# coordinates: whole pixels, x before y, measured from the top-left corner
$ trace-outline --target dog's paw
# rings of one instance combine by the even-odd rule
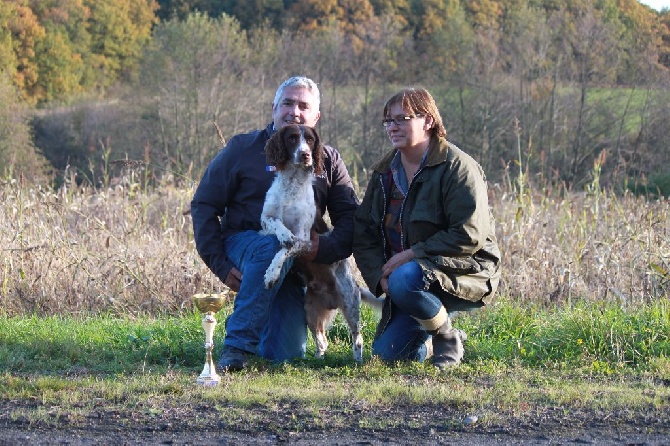
[[[359,364],[363,362],[363,340],[362,336],[359,332],[355,337],[352,345],[353,355],[354,361]]]
[[[358,348],[354,348],[353,353],[353,358],[356,363],[361,364],[363,361],[363,354],[362,347]]]
[[[285,237],[283,237],[279,238],[280,245],[284,248],[291,250],[290,249],[300,241],[292,234],[289,234]]]
[[[274,287],[276,284],[278,280],[278,274],[274,274],[269,269],[264,276],[264,284],[266,289],[270,289]]]

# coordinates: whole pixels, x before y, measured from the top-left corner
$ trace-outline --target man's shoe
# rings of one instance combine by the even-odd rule
[[[248,366],[249,358],[250,354],[243,350],[229,346],[224,346],[220,359],[217,365],[219,369],[222,373],[241,371]]]

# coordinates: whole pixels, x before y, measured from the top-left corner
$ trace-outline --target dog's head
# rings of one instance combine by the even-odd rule
[[[276,166],[278,171],[285,170],[289,164],[299,168],[313,170],[317,175],[323,172],[323,164],[324,150],[317,131],[311,127],[303,125],[288,125],[275,132],[268,141],[265,148],[267,164]]]

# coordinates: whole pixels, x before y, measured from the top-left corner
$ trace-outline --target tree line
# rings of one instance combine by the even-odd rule
[[[148,179],[168,172],[178,178],[196,179],[227,136],[268,124],[273,91],[285,76],[307,74],[320,84],[323,96],[320,130],[327,142],[341,150],[355,178],[365,181],[366,167],[388,147],[380,124],[381,107],[388,96],[403,85],[423,85],[436,96],[451,139],[480,161],[494,181],[511,181],[510,175],[541,179],[543,184],[646,183],[661,175],[670,155],[663,135],[670,124],[668,58],[670,14],[656,12],[632,0],[399,0],[208,1],[204,0],[7,0],[0,5],[0,95],[7,97],[0,119],[0,131],[21,144],[0,142],[0,167],[6,172],[47,170],[76,172],[78,180],[104,186],[114,176],[139,166]]]

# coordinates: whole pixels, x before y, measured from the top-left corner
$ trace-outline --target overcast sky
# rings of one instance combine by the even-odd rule
[[[664,8],[670,8],[670,0],[638,0],[639,2],[649,6],[659,11]]]

